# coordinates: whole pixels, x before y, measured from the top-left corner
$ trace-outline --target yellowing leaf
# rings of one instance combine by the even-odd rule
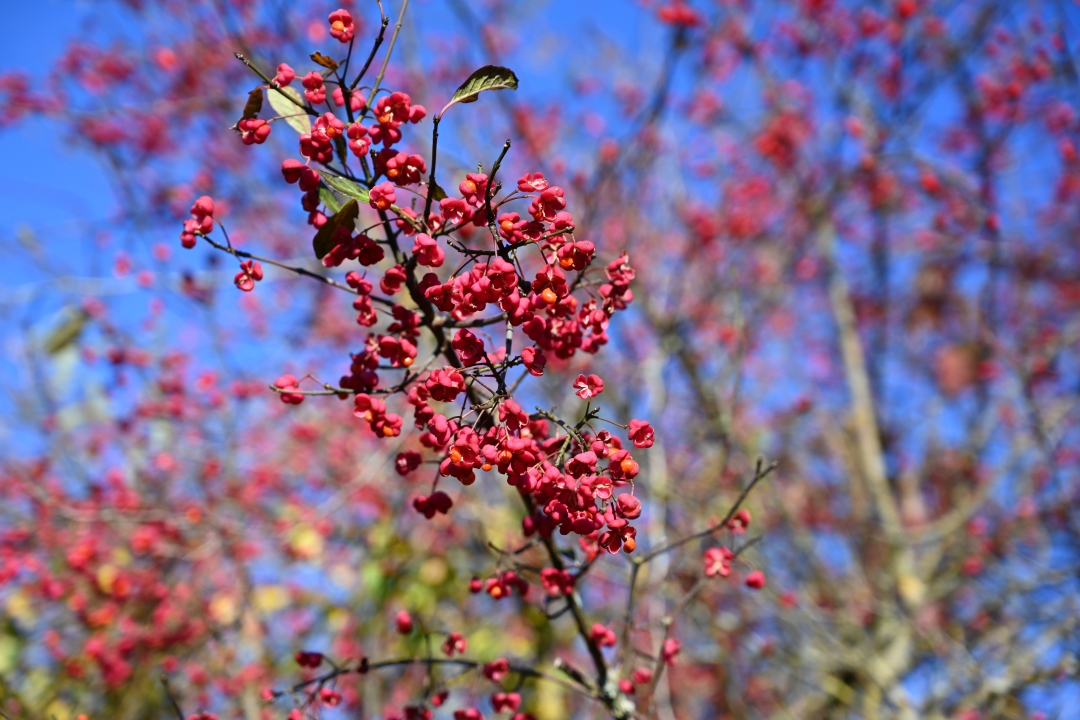
[[[34,604],[24,591],[17,589],[8,599],[6,606],[6,610],[7,614],[24,625],[32,625],[36,619],[37,615]]]
[[[291,87],[287,87],[268,90],[268,100],[275,113],[282,118],[300,134],[311,133],[311,120],[304,107],[304,101],[299,92]]]
[[[239,615],[239,604],[234,596],[226,593],[218,593],[211,600],[209,604],[209,609],[211,617],[218,623],[224,625],[229,625],[236,621]]]
[[[62,701],[58,699],[51,702],[45,710],[46,716],[53,720],[71,720],[74,716],[70,707]]]
[[[537,720],[561,720],[569,716],[569,710],[567,706],[566,692],[561,686],[554,683],[542,682],[536,684],[536,691],[532,711]]]
[[[426,560],[419,569],[418,576],[425,583],[432,586],[440,584],[446,579],[448,571],[445,561],[440,558],[434,557]]]
[[[77,341],[88,320],[87,314],[82,309],[68,309],[66,312],[67,318],[44,339],[43,348],[47,354],[55,355]]]
[[[253,602],[256,609],[260,612],[267,614],[273,613],[287,607],[290,601],[290,597],[288,591],[281,585],[256,586],[253,595]]]
[[[115,566],[110,564],[106,564],[99,567],[96,576],[96,580],[97,584],[102,591],[106,593],[111,593],[114,584],[119,574],[119,569]]]
[[[299,556],[306,559],[313,559],[318,557],[322,554],[324,547],[324,539],[318,531],[307,525],[299,525],[291,531],[289,540],[290,548]]]
[[[352,618],[352,614],[341,608],[334,608],[327,613],[327,629],[332,632],[339,632],[345,629]]]

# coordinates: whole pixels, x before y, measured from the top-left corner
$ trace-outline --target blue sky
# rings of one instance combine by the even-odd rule
[[[4,200],[4,211],[0,216],[0,237],[11,238],[18,227],[27,225],[43,233],[48,230],[70,227],[66,222],[106,219],[113,200],[107,177],[98,162],[90,153],[55,142],[55,126],[21,123],[13,128],[0,128],[0,154],[4,159],[0,174],[0,191]],[[84,23],[100,21],[99,10],[105,4],[87,1],[39,0],[35,2],[0,2],[0,26],[9,29],[0,45],[0,72],[17,69],[46,71],[61,54],[70,40],[77,37]],[[602,26],[634,43],[640,30],[631,25],[650,15],[624,12],[626,3],[615,0],[592,0],[585,2],[560,1],[540,4],[544,17],[557,17],[566,37],[587,37],[586,28]],[[436,27],[445,22],[453,22],[439,2],[416,0],[410,8],[413,13],[424,12],[427,26]],[[543,83],[550,89],[550,79],[531,84],[527,69],[519,67],[525,93]],[[0,268],[0,282],[6,286],[23,278],[10,276],[10,268]],[[110,16],[122,17],[111,10]]]
[[[113,275],[113,261],[121,249],[133,257],[135,266],[171,274],[187,269],[200,270],[211,251],[187,253],[178,247],[178,224],[169,218],[151,218],[145,227],[112,227],[109,221],[117,207],[116,189],[100,157],[67,141],[63,122],[36,119],[0,129],[0,190],[4,212],[0,214],[0,248],[15,260],[0,264],[0,369],[5,379],[0,386],[21,394],[34,379],[14,360],[24,352],[27,334],[40,336],[63,321],[65,309],[92,295],[104,299],[112,316],[136,333],[134,343],[150,349],[170,342],[163,328],[151,336],[139,331],[139,323],[152,314],[154,305],[164,298],[165,322],[162,328],[189,326],[178,338],[180,343],[205,342],[197,329],[201,311],[176,295],[141,289],[132,274],[120,280]],[[548,44],[534,49],[527,31],[518,35],[522,43],[506,60],[521,76],[521,94],[555,103],[557,92],[569,92],[572,80],[588,70],[579,60],[598,50],[599,41],[586,50],[580,47],[581,38],[598,40],[601,30],[644,51],[661,49],[662,34],[647,12],[627,12],[629,3],[612,0],[585,3],[559,0],[535,5],[523,24],[530,29],[540,22],[550,25],[541,32]],[[11,30],[0,47],[0,71],[21,70],[43,79],[71,41],[89,27],[91,41],[135,35],[138,27],[127,10],[110,3],[45,0],[33,3],[0,3],[0,25]],[[229,376],[241,368],[264,380],[286,371],[291,349],[263,338],[230,346],[222,370]],[[449,27],[460,31],[460,24],[441,0],[413,0],[409,11],[422,39]],[[231,264],[224,263],[219,284],[223,298],[216,311],[230,325],[239,326],[243,319],[231,281]],[[456,150],[452,137],[456,125],[465,126],[469,114],[461,109],[445,123],[440,167],[447,167]],[[0,444],[21,434],[10,416],[0,415]],[[156,243],[163,243],[173,251],[169,266],[154,263],[149,252]],[[215,366],[220,361],[205,344],[194,350],[199,360]],[[51,272],[44,272],[31,261],[35,251]],[[101,350],[104,345],[91,329],[89,343]],[[398,48],[407,52],[408,27]],[[492,158],[502,141],[491,138]],[[424,98],[430,107],[446,98]],[[386,6],[392,15],[398,3],[390,1]],[[459,164],[476,160],[458,156]]]
[[[5,211],[0,214],[0,239],[9,245],[26,238],[28,229],[38,238],[52,268],[77,277],[111,277],[113,256],[121,246],[147,251],[154,242],[166,242],[177,252],[174,223],[168,220],[143,228],[137,241],[112,239],[106,246],[96,235],[103,230],[122,230],[106,226],[115,205],[114,187],[97,156],[66,141],[59,122],[35,120],[0,129],[0,154],[5,161],[0,169],[0,193]],[[563,1],[536,4],[534,20],[546,22],[559,31],[564,47],[531,48],[528,35],[510,60],[522,79],[521,93],[546,99],[560,90],[566,92],[572,78],[582,71],[577,62],[579,38],[595,38],[597,27],[637,44],[643,32],[654,35],[659,48],[660,30],[633,26],[652,17],[649,13],[626,13],[626,3],[613,0],[584,3]],[[11,30],[0,45],[0,71],[25,70],[43,77],[68,45],[87,26],[94,27],[91,38],[132,32],[129,13],[104,3],[44,0],[38,3],[0,3],[0,23]],[[0,265],[0,283],[7,291],[7,303],[0,299],[0,335],[8,336],[12,311],[25,310],[25,299],[37,290],[33,284],[45,276],[24,261]],[[455,23],[447,4],[430,0],[414,0],[409,14],[422,23],[421,35]],[[559,68],[557,75],[541,77],[537,75],[551,58]],[[452,133],[455,123],[466,121],[461,113],[444,124]],[[443,141],[445,154],[454,154],[454,143]],[[428,98],[429,106],[444,98]]]
[[[29,225],[35,228],[62,227],[64,223],[89,218],[104,219],[112,202],[105,176],[98,162],[88,153],[63,146],[55,141],[55,128],[21,123],[15,127],[0,129],[0,154],[6,159],[0,172],[0,186],[5,208],[0,220],[0,233],[8,239],[20,225]],[[50,67],[72,38],[78,34],[80,20],[92,13],[92,4],[88,2],[69,3],[59,0],[43,0],[34,3],[12,2],[0,4],[0,24],[9,30],[0,46],[0,71]],[[1,274],[0,279],[6,283],[11,279]]]

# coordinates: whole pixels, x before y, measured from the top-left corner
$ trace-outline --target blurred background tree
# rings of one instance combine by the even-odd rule
[[[579,590],[585,611],[620,634],[609,661],[624,680],[641,666],[658,670],[633,692],[638,716],[668,718],[1073,718],[1077,696],[1077,500],[1080,307],[1077,8],[1063,1],[816,0],[653,2],[413,2],[384,82],[434,109],[479,65],[507,64],[522,78],[518,93],[493,93],[440,127],[439,171],[449,189],[512,138],[507,177],[538,170],[572,192],[578,231],[610,259],[627,250],[637,270],[632,309],[611,324],[611,343],[593,358],[553,364],[538,404],[566,404],[574,374],[602,367],[605,413],[622,421],[645,415],[658,431],[636,487],[644,501],[638,557],[721,519],[764,456],[779,467],[747,501],[758,541],[729,579],[703,577],[703,556],[727,535],[688,543],[638,568],[621,555],[600,558]],[[4,335],[0,551],[0,709],[12,717],[164,717],[171,707],[158,677],[164,672],[186,713],[201,707],[222,717],[286,717],[290,697],[266,704],[263,693],[304,679],[292,654],[316,650],[337,661],[422,657],[450,630],[466,634],[470,658],[508,657],[556,676],[555,657],[583,668],[588,656],[568,616],[547,618],[539,584],[526,599],[469,594],[469,579],[506,569],[503,549],[522,543],[513,489],[485,479],[455,497],[454,515],[428,523],[408,506],[424,484],[398,478],[393,442],[376,442],[333,397],[285,407],[265,387],[283,372],[337,378],[363,335],[329,287],[271,270],[256,292],[239,297],[221,253],[181,250],[175,236],[195,196],[213,194],[237,246],[321,271],[308,250],[311,232],[278,170],[296,139],[280,126],[258,153],[231,131],[253,81],[234,51],[268,70],[285,61],[304,74],[330,42],[326,17],[338,4],[210,0],[13,6],[2,10],[11,41],[0,57],[0,144],[4,149],[0,326]],[[414,666],[336,679],[344,702],[321,717],[391,717],[450,688],[438,718],[493,689],[478,673]],[[539,719],[600,716],[602,709],[559,683],[527,679],[521,708]],[[347,4],[368,44],[380,25],[374,1]],[[393,620],[407,609],[424,630],[399,638]],[[427,157],[430,116],[405,143]],[[683,644],[671,668],[658,663],[666,637]],[[757,594],[742,582],[756,568],[769,578]]]

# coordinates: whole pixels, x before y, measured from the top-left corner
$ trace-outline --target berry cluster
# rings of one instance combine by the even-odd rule
[[[402,451],[395,466],[402,475],[414,474],[426,458],[438,465],[438,478],[453,478],[466,487],[476,481],[478,472],[497,472],[526,499],[525,535],[577,534],[586,550],[634,551],[637,531],[630,523],[642,513],[632,485],[641,468],[620,437],[593,425],[601,419],[592,404],[605,388],[598,374],[580,375],[574,383],[577,396],[590,404],[571,421],[539,409],[529,413],[514,393],[522,379],[543,375],[550,356],[564,362],[580,351],[593,354],[608,342],[607,328],[613,314],[632,303],[633,268],[624,253],[599,273],[594,269],[595,245],[579,238],[565,191],[537,172],[526,173],[506,192],[497,177],[502,155],[490,172],[468,173],[458,184],[458,197],[443,197],[423,156],[398,149],[406,125],[419,123],[428,113],[403,91],[353,104],[353,87],[324,56],[325,72],[311,71],[303,79],[305,101],[298,108],[314,121],[297,139],[301,160],[286,159],[280,167],[285,181],[299,186],[323,266],[347,268],[340,287],[351,292],[358,325],[370,329],[337,386],[322,385],[353,401],[353,413],[379,438],[400,437],[407,423],[391,396],[410,408],[419,448]],[[185,248],[213,230],[213,200],[205,197],[196,202],[182,237]],[[414,509],[428,518],[449,512],[454,501],[437,487],[413,500]],[[264,272],[256,257],[232,251],[243,260],[235,281],[240,290],[251,291]],[[272,385],[286,404],[303,403],[305,379],[285,374]],[[651,447],[655,433],[648,422],[634,419],[626,429],[635,450]],[[346,10],[331,15],[331,34],[343,42],[352,40],[354,23]],[[244,143],[265,141],[268,123],[248,117],[240,127]],[[264,91],[280,92],[297,74],[283,63]],[[423,201],[423,212],[399,206],[403,188]],[[494,343],[481,328],[501,324],[505,342]],[[358,231],[362,208],[357,199],[373,211],[372,224]],[[327,89],[348,117],[339,119],[327,100]],[[429,340],[432,348],[420,367],[421,347]],[[519,365],[522,373],[516,381],[509,376]],[[359,165],[350,165],[345,145]],[[494,590],[513,585],[499,580]]]
[[[554,543],[555,533],[575,536],[590,563],[603,551],[634,553],[637,533],[632,523],[643,513],[633,485],[642,468],[631,452],[652,447],[656,433],[647,421],[634,419],[627,425],[603,418],[596,403],[606,386],[599,374],[580,373],[571,385],[581,403],[563,411],[527,408],[521,384],[555,366],[566,367],[579,352],[595,354],[607,343],[610,319],[632,303],[635,272],[626,253],[597,268],[595,244],[580,238],[566,191],[535,170],[505,188],[498,176],[510,141],[488,171],[467,172],[451,197],[436,183],[438,124],[453,102],[433,117],[432,157],[400,149],[407,126],[423,122],[428,112],[403,91],[379,95],[377,86],[363,99],[340,69],[349,65],[316,53],[311,59],[324,68],[302,76],[303,95],[287,88],[298,74],[282,63],[258,90],[279,95],[295,105],[297,113],[260,120],[261,97],[254,90],[237,129],[244,145],[264,144],[275,121],[292,118],[300,159],[285,159],[280,168],[285,183],[297,185],[324,273],[340,267],[343,277],[316,276],[349,295],[363,337],[337,385],[286,373],[271,386],[285,404],[300,405],[310,393],[351,399],[352,415],[378,440],[405,436],[394,466],[399,476],[412,477],[425,465],[436,473],[430,492],[413,496],[411,506],[428,520],[450,513],[455,501],[441,484],[446,478],[468,487],[485,475],[497,476],[519,492],[525,512],[521,527],[527,542],[546,546],[553,566],[538,569],[546,599],[572,603],[582,568],[564,566]],[[210,237],[215,225],[213,201],[206,196],[196,202],[182,234],[183,247],[192,247],[199,236],[241,261],[235,285],[250,292],[263,277],[262,263],[295,268],[233,248],[222,225],[223,244]],[[501,567],[485,580],[474,578],[469,589],[496,599],[530,594],[527,567]],[[338,10],[330,16],[330,35],[351,47],[356,25],[347,10]],[[498,691],[491,696],[493,710],[524,720],[519,693]],[[308,693],[311,706],[335,706],[342,697],[324,683],[342,671],[337,668]],[[617,645],[616,632],[597,622],[583,637],[595,652]],[[441,648],[448,659],[466,652],[465,636],[451,631]],[[484,675],[497,684],[511,669],[504,658],[483,666]],[[297,653],[296,663],[312,671],[323,662],[320,653]],[[394,620],[399,634],[414,632],[413,618],[404,611]],[[432,716],[422,704],[404,708],[404,718]],[[454,718],[482,718],[477,708],[461,708]],[[428,699],[437,707],[446,696],[443,692]]]

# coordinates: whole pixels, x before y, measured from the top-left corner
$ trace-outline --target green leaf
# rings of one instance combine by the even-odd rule
[[[303,108],[304,101],[300,93],[291,87],[286,86],[281,88],[268,90],[268,97],[270,105],[279,116],[283,116],[286,122],[301,134],[311,133],[311,119]]]
[[[322,180],[328,187],[344,196],[365,204],[369,203],[369,193],[367,189],[346,178],[325,173],[321,173]]]
[[[333,192],[326,188],[319,188],[319,197],[322,203],[333,213],[339,212],[341,207],[341,203]]]
[[[257,87],[250,92],[243,111],[242,119],[249,119],[257,117],[262,107],[263,99],[263,92],[261,87]]]
[[[429,192],[435,201],[440,201],[449,197],[445,190],[433,179],[429,186]]]
[[[337,213],[327,219],[326,223],[319,230],[313,240],[313,247],[317,258],[322,259],[334,246],[333,236],[338,228],[347,227],[350,232],[354,230],[355,222],[359,214],[359,207],[356,200],[348,200]]]
[[[321,173],[323,183],[339,194],[366,205],[369,204],[369,193],[368,189],[344,177]],[[392,205],[389,210],[397,215],[401,220],[422,231],[423,227],[419,219],[415,219],[404,213],[398,205]],[[343,210],[348,206],[347,202]]]
[[[508,68],[500,66],[490,65],[483,67],[472,73],[469,77],[457,90],[448,104],[443,109],[440,116],[450,107],[456,103],[468,103],[477,101],[479,92],[487,90],[509,89],[516,90],[518,86],[518,80],[514,72]]]

